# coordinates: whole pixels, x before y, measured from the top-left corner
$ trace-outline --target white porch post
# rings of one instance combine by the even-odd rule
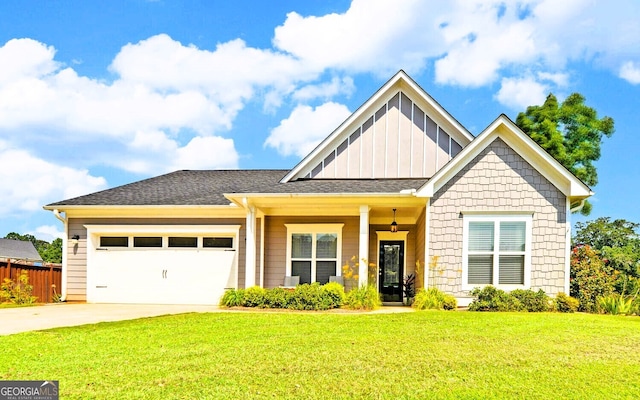
[[[360,208],[360,219],[359,242],[359,258],[358,256],[359,266],[358,272],[359,278],[359,286],[366,285],[368,278],[368,265],[369,243],[369,214],[370,208],[366,205],[362,205]]]
[[[247,204],[246,197],[244,200],[247,211],[246,218],[246,240],[245,244],[246,248],[245,267],[245,289],[256,285],[256,281],[255,277],[256,273],[256,211],[255,207]]]

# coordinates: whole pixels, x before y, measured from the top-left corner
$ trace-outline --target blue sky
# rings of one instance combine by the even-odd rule
[[[224,1],[135,0],[100,2],[74,1],[38,1],[0,2],[0,15],[8,16],[0,26],[0,184],[3,193],[0,205],[0,238],[9,232],[30,233],[48,241],[61,234],[62,226],[42,205],[180,169],[261,168],[290,168],[401,68],[474,134],[478,134],[502,112],[513,119],[529,105],[540,104],[550,91],[562,99],[572,92],[581,92],[600,115],[614,117],[616,133],[604,141],[591,217],[573,217],[576,222],[607,216],[640,222],[635,200],[640,195],[638,162],[640,114],[640,2],[629,0],[610,2],[597,0],[475,1],[424,1],[420,0]]]

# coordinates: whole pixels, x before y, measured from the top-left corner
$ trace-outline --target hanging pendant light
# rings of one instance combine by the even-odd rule
[[[394,208],[393,211],[393,221],[390,226],[390,230],[392,233],[396,233],[398,230],[398,225],[396,221],[396,208]]]

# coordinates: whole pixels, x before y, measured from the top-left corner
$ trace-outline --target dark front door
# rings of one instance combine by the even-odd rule
[[[379,252],[379,292],[381,293],[383,302],[402,302],[402,285],[403,275],[404,253],[404,241],[381,241]]]

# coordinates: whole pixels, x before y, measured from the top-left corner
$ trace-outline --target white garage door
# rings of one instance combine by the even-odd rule
[[[124,227],[87,226],[88,231],[87,272],[87,301],[97,303],[176,304],[198,304],[217,305],[227,288],[237,288],[237,241],[239,226],[219,226],[195,227],[191,226],[171,227],[148,226]]]

